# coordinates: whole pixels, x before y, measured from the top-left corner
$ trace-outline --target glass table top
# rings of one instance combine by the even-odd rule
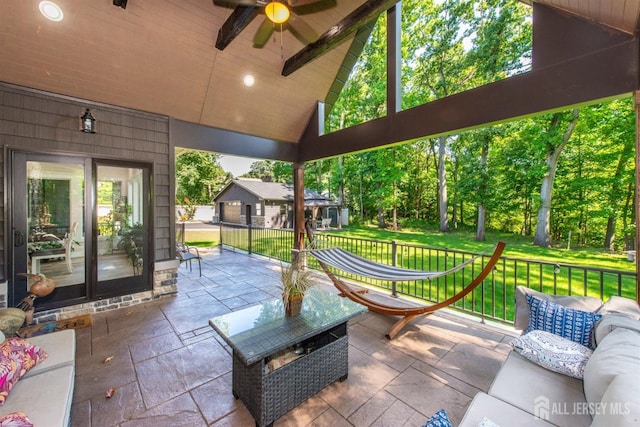
[[[282,300],[278,298],[273,299],[257,305],[212,318],[209,323],[233,349],[240,358],[248,365],[256,362],[270,355],[345,322],[367,310],[364,306],[326,291],[311,288],[304,296],[301,314],[293,317],[285,317]]]

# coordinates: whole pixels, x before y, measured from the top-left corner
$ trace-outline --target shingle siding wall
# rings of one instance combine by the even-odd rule
[[[5,192],[6,154],[10,148],[39,153],[82,155],[100,159],[117,159],[146,163],[152,166],[155,261],[168,260],[171,254],[170,231],[171,214],[170,207],[170,178],[169,119],[163,116],[96,104],[0,84],[0,145],[3,149],[0,155],[0,191]],[[7,257],[5,249],[7,243],[5,213],[8,208],[5,204],[7,198],[2,193],[0,215],[0,234],[1,265],[0,272],[4,281],[7,270],[4,264]],[[96,134],[87,134],[79,131],[79,117],[89,107],[96,120]]]
[[[243,205],[250,204],[254,205],[261,200],[255,196],[244,189],[232,184],[227,190],[226,192],[217,198],[216,202],[229,201],[241,201]],[[243,214],[244,212],[244,206],[243,208]]]

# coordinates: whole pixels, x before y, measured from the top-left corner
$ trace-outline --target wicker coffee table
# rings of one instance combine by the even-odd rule
[[[281,299],[275,299],[244,309],[210,319],[209,323],[233,349],[233,374],[232,392],[235,397],[241,399],[256,421],[257,426],[271,426],[275,420],[336,380],[345,380],[348,374],[348,346],[347,321],[366,311],[366,307],[325,291],[313,289],[305,295],[301,314],[294,317],[285,317]]]

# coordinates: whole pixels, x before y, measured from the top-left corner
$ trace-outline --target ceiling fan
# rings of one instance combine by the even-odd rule
[[[215,47],[222,50],[257,16],[259,12],[263,12],[264,18],[253,39],[253,46],[257,48],[263,48],[274,32],[288,30],[306,46],[317,39],[318,35],[313,28],[304,21],[299,15],[314,13],[336,6],[336,0],[213,0],[214,5],[225,7],[233,7],[234,11],[225,22],[219,32]]]

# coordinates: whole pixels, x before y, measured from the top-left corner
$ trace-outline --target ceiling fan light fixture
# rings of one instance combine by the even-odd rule
[[[290,16],[290,12],[287,6],[279,1],[272,1],[267,3],[265,7],[265,14],[269,20],[276,24],[280,24],[284,23],[288,20]]]

